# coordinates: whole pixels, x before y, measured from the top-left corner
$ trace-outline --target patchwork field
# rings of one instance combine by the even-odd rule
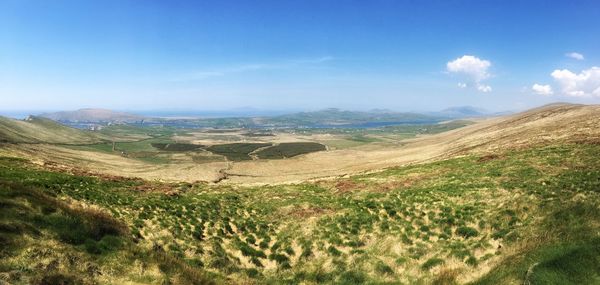
[[[456,125],[429,127],[400,126],[385,130],[276,131],[218,130],[187,131],[166,129],[136,131],[138,139],[91,141],[87,144],[7,143],[0,148],[0,282],[14,284],[447,284],[598,284],[600,280],[600,139],[600,106],[554,105],[515,115]],[[328,141],[357,143],[339,148],[332,147]],[[111,129],[102,131],[102,136],[110,135]]]
[[[268,131],[264,130],[224,129],[193,130],[153,127],[139,129],[128,126],[110,126],[98,132],[88,132],[104,137],[101,143],[68,145],[60,144],[8,144],[1,148],[8,155],[28,158],[42,164],[48,162],[63,169],[83,169],[87,171],[119,176],[138,177],[151,180],[196,182],[200,181],[228,183],[251,182],[265,183],[297,181],[310,178],[341,175],[364,170],[364,160],[355,160],[356,156],[380,160],[378,151],[384,151],[385,158],[406,156],[396,149],[403,139],[460,128],[473,123],[464,121],[455,121],[432,125],[384,127],[380,129],[313,129]],[[323,165],[319,170],[309,165]],[[262,169],[277,165],[278,169]],[[239,173],[240,168],[249,173]],[[398,164],[383,164],[384,167]],[[309,169],[305,171],[307,161]]]

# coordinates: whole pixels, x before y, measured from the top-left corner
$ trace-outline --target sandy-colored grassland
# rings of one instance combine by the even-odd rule
[[[52,162],[64,167],[91,170],[107,174],[129,177],[138,177],[150,180],[175,181],[217,181],[230,184],[261,184],[290,183],[308,180],[342,176],[371,171],[375,171],[390,167],[432,161],[470,153],[493,153],[497,151],[554,141],[588,139],[600,137],[600,105],[586,105],[555,104],[513,115],[480,120],[474,124],[454,130],[434,135],[425,135],[410,139],[362,144],[342,149],[330,148],[326,151],[317,152],[286,159],[272,160],[254,160],[239,162],[216,161],[201,163],[184,154],[173,154],[169,163],[157,164],[111,154],[85,150],[76,150],[56,145],[38,144],[4,144],[0,150],[3,155],[9,155],[25,157],[41,164]],[[314,135],[278,134],[272,137],[244,137],[240,139],[242,131],[216,134],[192,133],[187,136],[176,137],[177,141],[184,141],[206,145],[228,142],[232,142],[232,138],[238,138],[237,142],[271,142],[276,143],[298,141],[326,142],[336,140],[335,136],[324,134]]]

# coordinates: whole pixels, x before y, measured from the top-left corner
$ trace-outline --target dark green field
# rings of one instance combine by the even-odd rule
[[[176,151],[174,152],[181,151],[191,151],[196,150],[204,147],[201,145],[182,143],[152,143],[151,146],[159,150],[166,151]]]
[[[303,154],[320,151],[326,150],[326,148],[323,144],[308,142],[294,142],[290,143],[281,143],[277,145],[256,152],[257,156],[262,159],[279,159],[288,158]]]
[[[260,148],[270,146],[270,143],[232,143],[230,144],[226,144],[214,145],[205,149],[213,153],[225,156],[228,160],[233,161],[238,161],[249,160],[253,159],[248,155],[252,152]]]

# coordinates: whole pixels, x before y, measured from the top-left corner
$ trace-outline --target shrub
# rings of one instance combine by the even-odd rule
[[[309,244],[304,244],[302,248],[302,252],[300,256],[301,259],[307,259],[312,256],[313,256],[313,251],[312,253],[311,245]]]
[[[187,262],[190,266],[195,267],[204,267],[204,263],[199,259],[198,258],[195,258],[187,260]]]
[[[262,249],[267,249],[269,246],[269,242],[267,240],[263,240],[259,243],[259,247]]]
[[[105,254],[112,251],[120,249],[122,246],[122,241],[119,237],[108,235],[103,237],[100,241],[96,241],[92,239],[87,239],[84,244],[84,248],[90,253],[95,254]]]
[[[391,275],[394,273],[393,269],[382,261],[378,261],[375,265],[375,271],[380,274]]]
[[[256,278],[260,276],[260,272],[256,269],[254,268],[249,268],[251,269],[246,269],[245,272],[248,276],[252,278]]]
[[[329,249],[327,249],[329,253],[333,256],[339,256],[343,253],[337,249],[337,248],[332,245],[327,248]]]
[[[272,260],[276,261],[278,264],[289,263],[289,258],[286,256],[281,254],[273,253],[269,255],[269,259]]]
[[[290,256],[296,255],[295,254],[295,253],[291,246],[287,246],[284,250],[284,252]]]
[[[253,256],[252,258],[251,256],[250,262],[256,266],[257,267],[263,267],[263,265],[258,258]]]
[[[467,264],[473,266],[477,266],[478,264],[478,259],[473,256],[469,256],[465,262]]]
[[[262,251],[254,249],[254,248],[245,243],[240,241],[239,243],[238,241],[238,247],[240,250],[243,256],[254,257],[266,258],[266,255]]]
[[[249,244],[254,244],[252,245],[256,244],[256,240],[254,236],[253,235],[249,235],[246,239],[246,242]]]
[[[469,238],[477,236],[479,234],[477,230],[471,227],[464,226],[457,228],[456,233],[456,234],[461,236],[465,238]]]
[[[196,227],[194,231],[192,232],[192,236],[196,239],[200,241],[202,241],[204,239],[204,235],[203,228],[199,227]]]
[[[430,258],[432,259],[429,259],[424,263],[420,267],[424,270],[429,270],[434,267],[438,266],[444,263],[444,260],[439,258]]]
[[[60,284],[61,285],[66,285],[83,284],[83,280],[71,275],[67,275],[59,273],[52,273],[39,278],[39,279],[32,282],[33,284],[48,285]]]
[[[395,262],[397,265],[401,265],[405,264],[408,260],[406,257],[400,257],[396,259]]]
[[[357,271],[346,271],[340,275],[339,282],[339,284],[364,284],[367,279],[367,277],[365,273]]]
[[[90,234],[85,227],[80,219],[72,217],[62,215],[58,214],[52,214],[45,219],[45,221],[51,228],[55,230],[58,235],[59,239],[67,243],[75,245],[79,245],[84,243],[86,239],[90,238]]]

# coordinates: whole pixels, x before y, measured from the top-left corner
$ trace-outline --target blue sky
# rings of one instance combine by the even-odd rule
[[[452,106],[471,105],[497,111],[522,109],[556,101],[600,103],[600,2],[596,1],[286,1],[171,1],[106,0],[98,1],[62,0],[0,0],[0,110],[52,110],[97,107],[126,110],[178,109],[183,110],[223,110],[248,107],[273,110],[307,110],[331,107],[354,109],[384,108],[405,111],[437,110]]]

